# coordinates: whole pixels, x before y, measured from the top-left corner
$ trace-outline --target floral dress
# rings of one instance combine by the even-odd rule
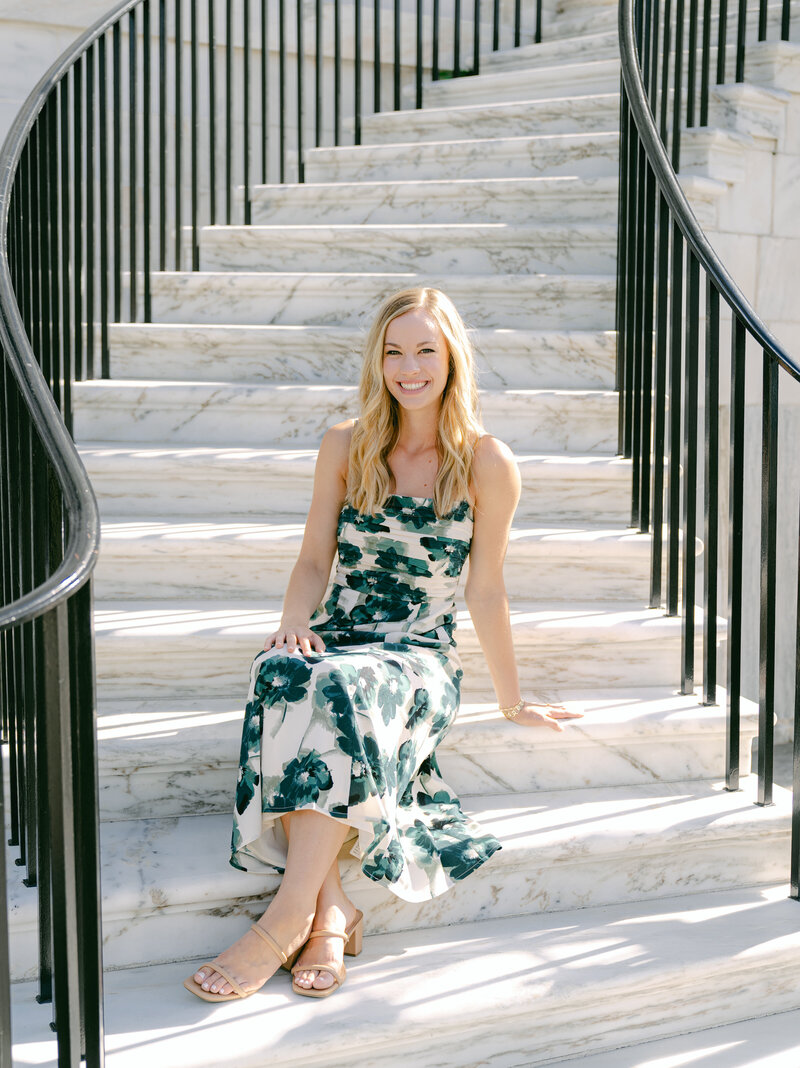
[[[327,645],[325,651],[307,656],[273,648],[253,658],[243,730],[233,827],[231,864],[245,871],[284,870],[287,843],[279,815],[298,810],[316,810],[353,827],[351,854],[359,859],[363,874],[408,901],[423,901],[440,894],[484,863],[501,844],[462,811],[459,800],[441,777],[435,751],[457,714],[463,673],[454,642],[454,596],[472,537],[472,510],[466,499],[445,517],[437,518],[430,498],[390,495],[381,511],[363,516],[346,504],[337,522],[338,562],[334,580],[309,624]]]

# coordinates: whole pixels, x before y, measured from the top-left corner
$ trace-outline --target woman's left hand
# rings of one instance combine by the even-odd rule
[[[582,713],[570,712],[563,705],[543,704],[526,701],[513,722],[526,726],[538,726],[543,725],[560,732],[564,729],[558,721],[584,717]]]

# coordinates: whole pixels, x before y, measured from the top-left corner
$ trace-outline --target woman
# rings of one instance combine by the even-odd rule
[[[281,871],[283,881],[264,915],[241,939],[185,981],[188,990],[210,1001],[250,996],[282,965],[292,969],[294,991],[307,996],[328,996],[345,981],[342,953],[360,951],[362,916],[341,888],[337,856],[346,842],[367,876],[410,902],[431,899],[487,861],[501,844],[461,811],[459,801],[441,778],[434,750],[457,714],[462,673],[454,642],[454,596],[463,564],[469,558],[465,596],[502,711],[519,725],[561,728],[557,720],[573,717],[559,706],[533,704],[520,696],[502,568],[510,527],[520,494],[520,477],[510,449],[480,427],[471,347],[462,321],[450,300],[438,290],[416,287],[386,299],[367,337],[360,389],[361,415],[328,429],[319,449],[312,499],[300,554],[287,588],[280,624],[252,663],[235,808],[231,863],[245,871]],[[323,604],[332,562],[338,551],[337,572]]]

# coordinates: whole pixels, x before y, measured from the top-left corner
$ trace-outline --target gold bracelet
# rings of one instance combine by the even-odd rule
[[[526,702],[524,697],[522,697],[515,705],[499,708],[499,711],[508,719],[514,721]]]

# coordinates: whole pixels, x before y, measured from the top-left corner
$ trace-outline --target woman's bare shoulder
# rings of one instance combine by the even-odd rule
[[[343,474],[347,470],[350,446],[355,419],[348,419],[329,427],[324,434],[319,448],[318,465],[322,465],[323,468],[336,470]]]
[[[472,464],[472,479],[476,499],[494,499],[508,495],[518,497],[520,479],[519,470],[513,452],[507,444],[493,435],[485,433],[479,439],[475,447]]]

